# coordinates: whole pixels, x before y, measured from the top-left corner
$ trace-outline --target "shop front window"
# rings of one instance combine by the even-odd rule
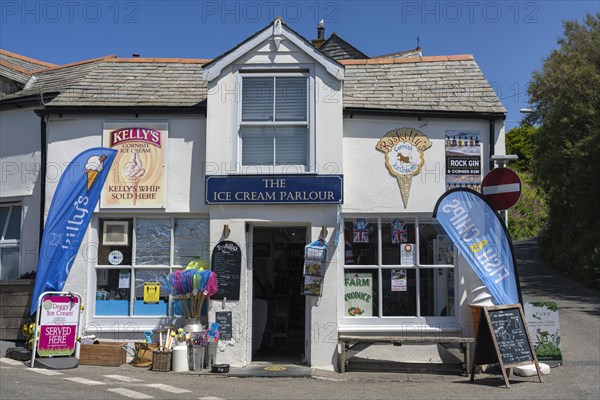
[[[346,289],[344,303],[344,317],[439,317],[454,316],[454,271],[455,253],[454,246],[438,223],[418,217],[364,218],[358,217],[351,219],[345,218],[344,231],[345,252],[344,285]],[[356,300],[372,298],[372,305]],[[349,289],[349,285],[360,288],[361,293]],[[354,275],[357,281],[347,280]],[[347,311],[351,308],[355,314]]]
[[[98,265],[96,269],[96,316],[163,316],[173,314],[171,300],[167,290],[167,276],[172,270],[184,268],[192,260],[209,259],[209,223],[208,219],[180,218],[113,218],[100,220],[100,244],[98,252]]]
[[[359,218],[352,221],[345,221],[345,228],[346,264],[353,265],[372,265],[377,264],[378,245],[379,241],[377,220],[363,218]]]
[[[21,237],[21,230],[22,206],[19,204],[0,204],[0,280],[14,280],[19,278],[20,247]]]

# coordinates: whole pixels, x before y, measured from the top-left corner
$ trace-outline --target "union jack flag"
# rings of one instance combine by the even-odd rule
[[[393,244],[405,243],[408,241],[407,234],[408,234],[406,224],[403,220],[393,220],[391,226],[391,235]]]
[[[368,235],[368,219],[355,219],[353,222],[353,243],[368,243],[369,240]]]

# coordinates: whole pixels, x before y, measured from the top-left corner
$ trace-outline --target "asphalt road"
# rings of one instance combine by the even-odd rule
[[[73,370],[55,371],[33,370],[14,360],[0,359],[0,396],[1,400],[18,399],[209,399],[379,399],[417,398],[436,399],[600,399],[600,322],[599,293],[543,267],[537,259],[538,250],[533,241],[522,241],[516,246],[525,301],[536,300],[555,300],[559,305],[564,365],[553,369],[550,375],[544,376],[544,383],[538,383],[536,377],[527,378],[511,377],[511,389],[506,389],[500,375],[478,375],[473,385],[465,377],[456,375],[365,372],[353,372],[342,375],[332,372],[316,371],[313,378],[232,378],[210,375],[194,375],[152,372],[127,365],[118,368],[83,366]]]

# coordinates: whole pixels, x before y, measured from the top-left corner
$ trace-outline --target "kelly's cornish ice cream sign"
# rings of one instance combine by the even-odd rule
[[[104,123],[104,146],[119,150],[102,194],[101,208],[164,208],[165,200],[166,179],[165,166],[166,145],[168,137],[168,123],[141,123],[137,121],[133,123]]]
[[[421,132],[415,129],[409,128],[402,128],[390,131],[377,142],[376,149],[385,154],[385,163],[390,173],[395,176],[399,187],[404,208],[407,208],[413,177],[419,174],[424,163],[424,152],[432,146],[430,140]]]

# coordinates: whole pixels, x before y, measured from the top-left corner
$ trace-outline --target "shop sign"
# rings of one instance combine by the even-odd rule
[[[552,301],[547,301],[543,302],[529,302],[525,304],[524,310],[528,328],[538,361],[562,362],[562,355],[560,343],[561,339],[559,322],[558,307],[556,303]]]
[[[338,204],[343,202],[343,175],[314,176],[292,175],[241,176],[207,176],[206,181],[206,204],[285,204],[290,203],[313,204]]]
[[[345,288],[344,301],[345,299],[344,315],[347,317],[372,316],[372,312],[373,308],[372,304],[373,300],[373,281],[371,273],[346,273],[344,281],[345,283]]]
[[[480,132],[477,130],[445,130],[445,137],[446,163],[446,190],[462,187],[478,190],[481,183],[481,151]]]
[[[215,246],[212,253],[212,259],[211,270],[218,276],[218,290],[211,298],[214,300],[222,300],[226,299],[235,301],[239,300],[240,293],[241,271],[242,255],[240,246],[236,243],[231,241],[222,241]]]
[[[38,349],[39,356],[70,356],[75,350],[77,333],[80,314],[80,306],[78,297],[66,295],[47,295],[41,300],[40,315]]]
[[[432,146],[431,141],[421,132],[415,129],[409,128],[401,128],[387,132],[377,143],[376,149],[385,154],[385,164],[390,174],[396,178],[399,188],[404,208],[407,208],[413,178],[419,174],[424,163],[424,152]]]
[[[433,214],[454,244],[492,294],[494,303],[499,305],[504,304],[518,304],[520,298],[518,290],[514,256],[512,250],[512,243],[505,226],[499,215],[486,201],[480,193],[467,189],[454,189],[444,193],[437,202]]]
[[[55,190],[44,227],[40,253],[36,273],[36,277],[30,310],[30,316],[36,312],[39,296],[46,291],[62,290],[84,239],[92,215],[100,197],[101,191],[108,178],[108,172],[117,154],[115,150],[103,148],[90,148],[77,155],[66,167]]]
[[[105,186],[102,191],[101,208],[164,208],[165,204],[166,182],[166,147],[168,139],[168,123],[141,123],[137,121],[131,124],[123,123],[105,123],[103,133],[104,146],[118,151]]]

